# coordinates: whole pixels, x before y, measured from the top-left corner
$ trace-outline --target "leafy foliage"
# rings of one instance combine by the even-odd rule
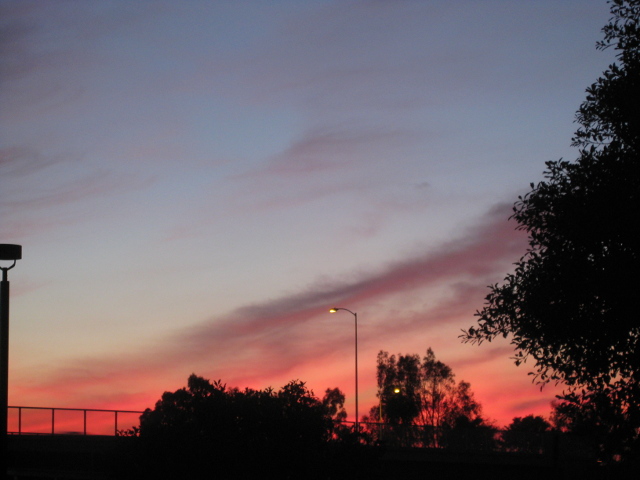
[[[584,388],[584,395],[605,396],[620,407],[626,421],[640,428],[640,323],[636,300],[640,285],[638,274],[640,267],[640,71],[640,3],[636,0],[615,0],[611,2],[612,19],[604,29],[604,40],[596,44],[599,49],[613,47],[618,51],[617,60],[587,91],[587,97],[575,115],[579,126],[572,143],[580,150],[575,163],[562,160],[547,162],[543,181],[531,186],[531,191],[515,203],[512,217],[529,236],[529,249],[501,285],[492,285],[483,310],[477,311],[478,323],[463,334],[464,341],[479,343],[500,336],[509,337],[516,350],[516,365],[530,358],[534,361],[533,374],[542,384],[551,381],[563,382],[575,394]]]

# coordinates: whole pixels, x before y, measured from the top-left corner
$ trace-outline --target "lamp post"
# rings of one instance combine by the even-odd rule
[[[379,410],[379,423],[383,423],[383,407],[382,409],[383,401],[383,397],[386,397],[384,390],[384,389],[380,391]],[[397,386],[393,388],[393,394],[397,394],[401,393],[401,388]]]
[[[383,422],[383,397],[385,397],[387,408],[387,416],[388,414],[388,402],[386,393],[384,388],[380,390],[379,413],[378,432],[379,430],[379,439],[383,439],[383,433],[386,429],[384,428],[387,422]],[[397,386],[393,388],[393,393],[397,395],[401,393],[401,388]]]
[[[356,412],[355,417],[355,423],[356,433],[359,433],[359,427],[358,394],[358,346],[357,323],[357,313],[353,312],[348,309],[335,307],[330,309],[330,313],[335,313],[340,310],[346,311],[350,313],[354,316],[355,330],[355,408]]]
[[[3,475],[7,475],[8,443],[8,374],[9,340],[9,284],[7,272],[15,266],[17,260],[22,259],[22,248],[20,245],[8,244],[0,244],[0,261],[10,261],[13,263],[9,267],[0,266],[0,270],[2,270],[2,279],[0,283],[0,430],[1,440],[0,455],[2,458],[1,471]]]

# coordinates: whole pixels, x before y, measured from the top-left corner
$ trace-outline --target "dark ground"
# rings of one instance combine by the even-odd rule
[[[9,479],[121,479],[153,477],[159,479],[188,478],[235,479],[269,478],[314,479],[381,479],[402,480],[425,479],[441,480],[456,479],[493,479],[543,480],[564,479],[606,480],[636,478],[640,472],[636,466],[603,466],[594,461],[579,459],[561,461],[542,455],[524,455],[512,453],[462,452],[422,449],[388,449],[355,445],[334,445],[319,452],[288,450],[268,448],[253,452],[219,452],[209,449],[196,452],[186,448],[180,451],[144,446],[139,438],[65,435],[47,436],[10,436],[9,451]]]

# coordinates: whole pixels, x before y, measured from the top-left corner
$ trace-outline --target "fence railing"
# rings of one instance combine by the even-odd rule
[[[364,442],[375,444],[382,444],[390,447],[442,449],[462,451],[487,452],[514,452],[555,457],[559,456],[589,458],[595,455],[594,438],[572,435],[556,432],[511,432],[490,427],[448,430],[422,425],[405,425],[368,422],[358,422],[358,434]],[[142,411],[18,406],[8,406],[8,435],[103,435],[114,436],[138,426]],[[357,425],[352,422],[340,422],[335,426],[334,435],[339,436],[341,431],[355,431]]]
[[[8,433],[12,435],[55,435],[59,434],[92,435],[118,435],[118,431],[122,428],[130,428],[132,424],[121,425],[124,417],[132,419],[135,414],[135,425],[139,424],[138,417],[144,412],[127,410],[88,409],[45,407],[8,406]]]

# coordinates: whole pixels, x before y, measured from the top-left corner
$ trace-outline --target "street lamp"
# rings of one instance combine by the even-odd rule
[[[2,270],[2,279],[0,283],[0,432],[1,438],[0,455],[2,459],[1,471],[3,475],[7,474],[8,442],[8,368],[9,346],[9,284],[7,272],[15,266],[17,260],[22,259],[22,248],[20,245],[8,244],[0,244],[0,261],[8,261],[12,262],[9,267],[0,266],[0,270]]]
[[[354,316],[355,328],[355,411],[356,409],[355,422],[356,432],[359,433],[359,427],[358,394],[358,347],[357,324],[357,313],[353,312],[348,309],[335,307],[330,309],[330,313],[335,313],[340,310],[346,311],[350,313]]]
[[[382,407],[383,403],[383,396],[386,397],[385,393],[384,388],[380,391],[379,410],[379,423],[383,423],[383,411]],[[394,394],[400,394],[401,392],[401,388],[397,386],[392,388],[394,389],[392,390]]]

